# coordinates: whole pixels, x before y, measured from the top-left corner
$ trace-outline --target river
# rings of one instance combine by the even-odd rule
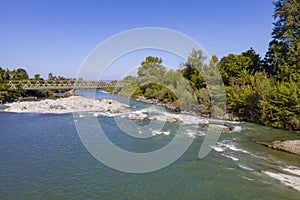
[[[300,135],[282,130],[274,129],[250,123],[230,123],[234,127],[233,131],[222,133],[212,151],[203,159],[198,158],[199,148],[206,134],[206,130],[200,128],[194,133],[187,127],[179,132],[185,137],[194,137],[193,142],[186,152],[180,158],[170,165],[164,168],[153,172],[136,174],[121,172],[107,167],[93,157],[83,145],[77,132],[72,114],[50,114],[28,113],[24,114],[0,112],[0,189],[0,199],[155,199],[273,199],[288,199],[295,200],[300,198],[300,161],[299,156],[271,149],[253,142],[252,139],[267,141],[285,138],[300,139]],[[124,136],[116,124],[113,117],[107,116],[97,116],[98,120],[104,125],[102,129],[109,130],[109,138],[122,148],[127,148],[131,151],[138,152],[146,152],[159,148],[169,142],[177,134],[173,131],[176,124],[166,124],[161,134],[154,134],[143,143],[143,139],[135,140],[128,136]],[[148,105],[140,102],[130,101],[134,109],[145,109]],[[110,98],[111,95],[97,90],[96,98]],[[94,95],[88,91],[82,91],[81,95],[89,97]],[[96,117],[82,115],[82,117]]]

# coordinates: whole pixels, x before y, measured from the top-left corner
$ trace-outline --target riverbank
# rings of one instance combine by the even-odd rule
[[[26,113],[34,113],[32,112],[41,113],[61,114],[65,113],[80,112],[86,111],[91,112],[113,113],[117,113],[121,112],[130,107],[131,106],[112,100],[106,100],[108,99],[99,100],[91,99],[79,96],[70,96],[70,97],[55,99],[47,99],[39,101],[28,101],[20,102],[6,103],[2,105],[7,108],[4,109],[5,112]]]
[[[281,140],[279,141],[268,142],[254,141],[258,144],[260,144],[276,150],[284,151],[290,153],[298,155],[300,155],[300,140]],[[140,96],[134,100],[146,103],[153,104],[164,107],[168,109],[176,112],[194,116],[200,116],[205,118],[209,118],[208,109],[203,106],[202,110],[198,113],[186,111],[182,111],[171,103],[169,102],[163,102],[157,99],[148,99],[142,96]],[[204,123],[202,124],[200,123],[199,125],[204,128],[211,128],[219,130],[227,131],[231,131],[233,127],[213,124]],[[216,118],[222,120],[227,120],[236,122],[240,122],[243,121],[239,118],[228,113],[227,113],[223,116]]]
[[[279,150],[291,153],[298,155],[300,155],[300,140],[278,140],[271,142],[263,142],[254,140],[255,143],[260,144],[261,144],[270,148],[277,150]]]
[[[161,106],[175,112],[188,115],[204,117],[205,118],[210,118],[210,110],[203,105],[199,105],[200,107],[198,112],[192,111],[181,110],[180,106],[177,106],[173,104],[175,103],[161,101],[158,99],[149,99],[142,96],[139,96],[134,100],[150,104],[155,104],[153,105]],[[232,121],[237,122],[241,122],[242,120],[236,116],[231,115],[233,114],[227,113],[225,115],[221,116],[217,116],[216,119]]]

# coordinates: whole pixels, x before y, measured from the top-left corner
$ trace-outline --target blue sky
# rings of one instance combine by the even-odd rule
[[[46,77],[49,72],[68,77],[74,77],[83,61],[92,49],[107,38],[120,32],[135,28],[148,27],[160,27],[172,29],[183,33],[191,37],[201,44],[210,54],[215,54],[220,58],[231,53],[240,53],[252,47],[263,57],[267,50],[268,44],[271,39],[273,6],[271,0],[188,0],[184,1],[148,0],[132,0],[120,1],[113,0],[95,1],[89,0],[83,1],[59,0],[39,1],[25,0],[21,1],[9,0],[0,0],[0,66],[4,68],[11,68],[24,67],[32,77],[36,72]],[[121,74],[116,73],[107,78],[114,78]],[[140,63],[141,59],[134,62]]]

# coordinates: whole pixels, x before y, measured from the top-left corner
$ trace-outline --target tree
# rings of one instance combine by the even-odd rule
[[[188,80],[189,80],[192,87],[197,90],[202,88],[205,87],[205,83],[203,78],[200,73],[204,65],[206,58],[203,54],[204,53],[200,50],[193,49],[190,55],[188,56],[187,61],[187,62],[183,64],[184,68],[181,71],[182,75]]]
[[[43,80],[40,76],[40,74],[35,74],[33,80]]]
[[[15,71],[17,71],[17,74],[20,79],[21,80],[25,80],[29,78],[28,74],[25,69],[21,68],[19,68]]]
[[[59,77],[53,77],[57,80],[61,80],[60,81],[66,80],[68,79],[62,76],[57,76]]]
[[[162,84],[165,78],[166,73],[166,69],[162,64],[162,59],[157,57],[148,56],[147,58],[146,56],[146,60],[141,63],[141,67],[138,68],[138,72],[139,78],[138,80],[140,84],[155,83]]]
[[[257,85],[257,88],[260,88],[261,99],[259,102],[259,106],[261,111],[260,122],[265,125],[280,128],[299,131],[300,129],[300,84],[297,82],[281,82],[275,81],[271,78],[265,79]]]
[[[264,61],[264,66],[269,74],[276,76],[277,80],[284,81],[299,81],[300,71],[300,31],[299,33],[300,25],[300,4],[299,0],[279,0],[275,2],[274,1],[275,11],[273,16],[275,20],[274,26],[272,34],[273,39],[270,43],[268,52],[266,54]]]
[[[260,57],[259,54],[258,55],[252,47],[251,46],[250,50],[247,51],[242,53],[242,57],[243,56],[250,58],[252,62],[252,64],[248,66],[247,70],[252,74],[254,74],[259,71],[262,71],[262,66],[261,68],[262,62]]]
[[[142,66],[138,68],[138,75],[140,76],[144,76],[149,75],[150,72],[153,72],[153,70],[159,70],[163,68],[162,65],[162,59],[157,57],[148,56],[145,61],[142,61],[141,65]]]
[[[223,79],[225,85],[230,85],[230,81],[234,78],[238,78],[244,75],[243,72],[243,70],[247,70],[253,64],[252,60],[248,57],[242,55],[238,55],[230,54],[227,56],[222,58],[218,66],[219,69]]]
[[[10,72],[10,79],[15,80],[25,80],[29,78],[29,77],[25,69],[21,68],[18,68],[18,69],[11,71]]]
[[[0,84],[8,80],[9,80],[10,76],[10,71],[7,69],[2,69],[0,66]]]
[[[51,73],[49,73],[48,76],[48,80],[51,81],[56,80],[58,78]]]
[[[241,76],[237,77],[232,77],[230,85],[226,87],[228,107],[228,110],[236,116],[249,121],[255,122],[259,122],[260,114],[259,101],[261,98],[258,89],[261,86],[257,82],[257,80],[268,79],[259,73],[262,72],[255,73],[255,75],[250,74],[245,68],[241,73]]]

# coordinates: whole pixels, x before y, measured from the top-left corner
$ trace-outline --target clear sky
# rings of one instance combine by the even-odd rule
[[[169,0],[94,0],[44,0],[19,0],[0,0],[0,67],[12,69],[19,67],[24,67],[32,77],[37,72],[45,78],[49,72],[67,77],[74,77],[82,62],[93,48],[109,37],[120,32],[135,28],[148,27],[160,27],[172,29],[183,33],[191,37],[201,44],[210,54],[215,54],[220,58],[231,53],[240,53],[252,47],[263,57],[268,48],[268,44],[271,39],[273,6],[271,0]]]

